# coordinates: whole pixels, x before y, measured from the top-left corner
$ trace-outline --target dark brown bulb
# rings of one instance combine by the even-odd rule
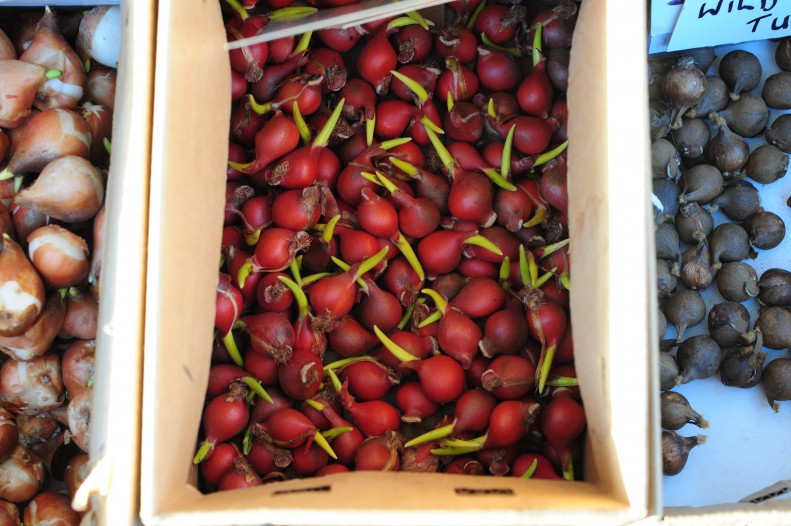
[[[715,375],[718,371],[722,360],[722,353],[721,349],[714,339],[707,335],[697,335],[689,338],[680,343],[677,352],[677,361],[679,365],[681,377],[679,382],[686,383],[698,379],[705,379]]]
[[[726,301],[713,306],[709,312],[708,319],[709,335],[723,348],[732,347],[752,342],[755,338],[755,333],[750,332],[750,317],[749,312],[745,306],[737,302]]]
[[[734,180],[727,186],[719,196],[712,201],[710,208],[711,211],[721,210],[726,216],[735,221],[744,221],[756,213],[760,207],[760,197],[757,189],[751,184],[743,180]]]
[[[760,210],[745,222],[744,227],[749,236],[750,243],[756,248],[763,250],[768,250],[776,247],[781,243],[784,238],[785,232],[785,225],[783,220],[775,213],[763,210]]]
[[[679,370],[678,365],[674,356],[668,352],[660,352],[659,358],[660,370],[660,389],[663,391],[668,391],[677,385],[677,379],[679,376]]]
[[[740,302],[745,301],[759,294],[758,281],[757,273],[753,267],[743,262],[731,262],[724,264],[717,274],[716,281],[718,291],[723,298],[730,301]]]
[[[758,299],[761,304],[768,306],[787,306],[791,305],[791,272],[780,268],[773,268],[767,270],[762,274],[758,284],[760,291]]]
[[[699,293],[695,291],[687,289],[683,289],[672,294],[665,302],[663,308],[667,321],[675,326],[678,335],[676,340],[681,342],[685,330],[690,327],[693,327],[702,322],[706,313],[706,306]]]
[[[714,222],[711,213],[707,210],[703,208],[696,202],[684,204],[679,210],[675,217],[675,225],[680,239],[686,243],[695,244],[704,239],[710,234],[713,229]]]
[[[708,126],[704,120],[699,117],[694,119],[685,119],[681,125],[671,131],[671,135],[672,141],[676,146],[680,155],[686,158],[693,159],[700,157],[703,153],[706,145],[709,141],[711,137],[711,132]]]
[[[786,153],[791,153],[791,114],[783,114],[776,118],[769,127],[765,130],[765,138],[768,143],[777,147]]]
[[[762,385],[768,402],[775,412],[779,411],[779,406],[776,401],[791,400],[791,359],[787,358],[777,358],[769,363],[764,369],[762,377]]]
[[[715,270],[719,270],[724,262],[736,262],[741,261],[750,257],[750,244],[747,232],[740,225],[733,223],[723,223],[715,228],[708,237],[711,253],[712,265]]]
[[[652,143],[651,152],[653,178],[660,179],[675,179],[678,177],[679,167],[681,163],[679,154],[674,145],[665,139],[658,139]]]
[[[791,71],[791,37],[787,37],[780,40],[775,51],[775,61],[779,68],[785,71]]]
[[[791,347],[791,312],[781,307],[769,307],[761,313],[755,325],[756,329],[761,331],[764,347],[777,350],[786,349]]]
[[[725,353],[720,369],[720,378],[723,385],[742,388],[751,388],[758,384],[761,378],[762,367],[767,355],[761,351],[762,344],[762,340],[760,331],[755,331],[757,337],[755,341],[752,345],[740,346],[732,348]]]
[[[768,77],[765,82],[762,92],[762,97],[768,107],[779,109],[791,109],[791,72],[782,71]]]
[[[661,408],[661,427],[668,430],[677,430],[689,423],[702,428],[708,428],[708,422],[697,412],[690,405],[688,399],[679,393],[672,391],[661,392],[660,398]]]
[[[711,139],[704,149],[704,154],[708,162],[719,170],[724,178],[728,179],[738,175],[749,158],[749,148],[745,140],[739,135],[731,131],[724,118],[713,113],[709,116],[719,132]]]
[[[682,57],[673,68],[666,73],[662,81],[662,89],[671,104],[671,126],[676,127],[681,125],[681,116],[688,110],[702,100],[706,87],[706,78],[704,73],[694,65],[695,61],[690,57]]]
[[[704,117],[708,116],[712,112],[718,112],[726,108],[730,100],[728,89],[724,82],[719,77],[713,76],[706,76],[706,92],[702,100],[685,114],[687,118]]]
[[[662,298],[670,296],[676,288],[678,281],[678,264],[672,264],[663,259],[657,259],[657,289],[658,297]]]
[[[714,166],[706,164],[702,164],[689,169],[683,173],[679,180],[679,186],[681,189],[682,193],[679,199],[682,204],[689,202],[696,202],[702,205],[710,203],[713,200],[721,193],[724,187],[724,181],[722,173]]]
[[[673,262],[678,261],[681,256],[679,235],[672,223],[666,222],[657,226],[655,232],[656,256],[659,259],[664,259]]]
[[[663,431],[661,440],[662,444],[663,474],[667,476],[673,476],[679,474],[684,468],[687,462],[690,451],[697,446],[705,443],[706,439],[705,435],[699,435],[692,437],[683,437],[672,431]]]
[[[787,155],[777,147],[771,144],[764,144],[759,146],[752,151],[743,170],[743,174],[757,182],[763,184],[769,184],[785,176],[788,168],[789,160]]]
[[[683,253],[679,276],[682,282],[689,288],[695,290],[705,290],[713,281],[715,274],[715,270],[712,266],[710,253],[708,245],[705,241],[701,241],[696,247],[692,247]]]
[[[750,91],[756,88],[760,82],[762,77],[762,69],[760,61],[754,54],[744,50],[734,50],[725,55],[720,62],[719,67],[719,75],[731,90],[731,98],[738,99],[741,93]]]
[[[680,189],[677,183],[670,179],[653,179],[652,184],[652,193],[658,203],[654,202],[655,222],[658,224],[663,222],[676,216],[679,210],[679,205]],[[657,205],[661,205],[661,209]]]
[[[719,115],[723,117],[732,131],[743,137],[754,137],[764,130],[769,118],[769,110],[766,103],[760,95],[753,93],[743,93],[738,100],[731,101],[726,108],[720,111]]]

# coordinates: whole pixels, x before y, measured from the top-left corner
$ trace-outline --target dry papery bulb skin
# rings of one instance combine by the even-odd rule
[[[689,288],[693,290],[705,290],[713,281],[716,270],[711,263],[712,260],[708,243],[704,241],[700,241],[697,246],[693,246],[682,254],[682,262],[679,275],[681,281]]]
[[[755,341],[750,345],[744,345],[731,348],[725,353],[720,369],[720,379],[723,385],[746,389],[754,387],[760,382],[763,365],[767,357],[766,353],[761,351],[763,343],[761,330],[755,330]]]
[[[681,125],[681,116],[692,107],[702,100],[706,87],[706,78],[704,73],[694,65],[695,61],[692,57],[685,56],[681,58],[665,75],[662,81],[662,89],[671,104],[671,127],[676,128]]]
[[[781,268],[772,268],[763,272],[758,283],[759,292],[758,299],[759,303],[765,306],[787,306],[791,305],[791,272]]]
[[[732,132],[723,118],[715,113],[711,113],[710,118],[718,132],[708,143],[704,149],[706,160],[719,170],[724,178],[728,179],[738,176],[742,168],[746,163],[749,156],[749,148],[745,140],[737,134]]]
[[[727,348],[752,343],[755,339],[755,332],[750,331],[750,314],[746,307],[740,303],[728,301],[714,305],[709,311],[708,320],[709,335],[723,348]]]

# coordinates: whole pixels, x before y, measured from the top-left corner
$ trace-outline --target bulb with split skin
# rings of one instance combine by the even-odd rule
[[[31,327],[44,307],[45,295],[44,283],[20,246],[6,233],[0,240],[0,335],[7,336],[19,336]]]
[[[6,408],[13,412],[17,412],[34,415],[53,410],[63,405],[65,395],[63,386],[59,356],[55,354],[46,354],[25,362],[18,362],[14,360],[6,361],[0,369],[0,399]]]
[[[61,493],[53,491],[46,491],[36,495],[27,505],[23,513],[24,523],[33,525],[40,524],[51,524],[61,526],[77,526],[80,521],[80,515],[73,509],[69,498]]]
[[[53,224],[38,228],[27,237],[29,257],[44,281],[50,287],[60,289],[75,286],[87,277],[89,269],[89,258],[87,242],[81,237],[62,227]]]
[[[24,123],[31,113],[33,105],[39,86],[51,78],[56,78],[63,73],[58,70],[50,70],[45,66],[20,60],[2,59],[0,63],[0,75],[5,79],[0,90],[4,103],[0,109],[0,125],[4,128],[15,128]]]
[[[121,28],[121,10],[119,6],[112,6],[107,5],[94,7],[82,17],[75,46],[78,53],[84,61],[90,59],[102,65],[118,69],[119,54],[121,46],[120,40]]]
[[[112,132],[113,112],[111,108],[89,102],[84,102],[80,107],[81,114],[91,132],[91,150],[90,159],[93,164],[102,167],[109,167],[110,149],[106,144],[111,144],[112,138]]]
[[[43,83],[39,88],[34,105],[39,109],[44,110],[50,108],[74,109],[83,96],[87,80],[84,65],[75,51],[65,40],[59,30],[57,16],[51,9],[47,8],[44,14],[38,22],[34,36],[29,46],[20,56],[20,60],[40,64],[51,69],[57,69],[63,72],[62,76]]]
[[[42,171],[50,162],[65,156],[89,157],[91,141],[90,130],[80,115],[72,111],[60,109],[48,109],[35,114],[19,128],[13,142],[14,146],[8,164],[0,174],[0,180],[7,179],[28,172]]]
[[[98,303],[95,297],[86,290],[82,290],[70,288],[66,296],[66,312],[60,329],[59,338],[90,340],[96,337],[98,318]]]
[[[49,350],[59,333],[66,313],[66,303],[59,293],[55,292],[49,295],[44,305],[43,309],[34,322],[23,334],[16,336],[0,336],[0,350],[15,360],[30,360],[41,356]]]
[[[62,370],[63,382],[70,399],[74,399],[79,395],[92,387],[94,381],[95,367],[95,340],[78,340],[70,345],[63,355],[62,360]]]
[[[85,99],[113,110],[114,106],[117,74],[117,70],[112,68],[92,67],[87,76],[85,95]]]
[[[76,223],[93,218],[101,208],[104,198],[104,178],[100,171],[84,158],[70,155],[57,159],[46,165],[33,184],[21,190],[14,199],[16,204],[45,214],[53,218],[69,223]]]
[[[34,454],[19,443],[9,457],[0,464],[0,498],[13,503],[21,504],[33,498],[43,487],[47,478],[46,466]]]

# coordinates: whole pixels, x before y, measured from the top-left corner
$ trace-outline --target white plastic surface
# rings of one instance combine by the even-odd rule
[[[791,402],[780,402],[780,412],[774,413],[768,404],[760,386],[746,390],[724,386],[717,376],[703,380],[698,380],[679,386],[675,390],[687,397],[692,407],[709,421],[710,427],[702,430],[690,424],[676,432],[684,436],[703,434],[708,438],[706,443],[693,449],[685,468],[678,476],[664,477],[663,490],[664,506],[703,506],[738,502],[744,497],[782,480],[788,479],[791,474]],[[769,251],[758,251],[757,259],[747,262],[753,265],[759,276],[768,268],[779,267],[791,270],[791,208],[785,203],[791,195],[791,174],[769,185],[761,185],[747,178],[759,191],[762,207],[781,216],[786,225],[786,237],[778,247]],[[761,41],[716,48],[717,60],[708,74],[715,75],[720,58],[734,49],[743,49],[754,53],[762,62],[764,78],[780,71],[773,58],[777,42]],[[716,290],[716,284],[712,284],[703,295],[707,308],[723,300]],[[752,325],[759,314],[757,301],[752,299],[743,303],[750,312]],[[685,337],[708,332],[706,317],[701,324],[685,331]],[[768,356],[766,363],[776,358],[789,356],[789,350],[778,351],[764,348]],[[756,139],[746,139],[752,150],[764,142],[762,133]],[[729,220],[719,211],[714,216],[716,225]],[[771,109],[769,124],[783,112]],[[675,338],[676,331],[671,325],[665,338]],[[760,94],[764,82],[754,91]]]

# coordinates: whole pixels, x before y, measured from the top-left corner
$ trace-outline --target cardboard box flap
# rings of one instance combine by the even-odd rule
[[[574,238],[572,312],[577,357],[584,357],[577,367],[590,426],[584,468],[586,482],[560,483],[512,478],[471,477],[434,473],[346,473],[320,479],[290,480],[239,491],[202,495],[196,486],[197,470],[191,465],[207,382],[214,316],[218,253],[224,200],[229,110],[228,58],[218,2],[210,1],[187,9],[185,0],[160,3],[150,222],[159,226],[151,231],[147,307],[141,514],[146,522],[160,524],[436,524],[451,521],[455,524],[625,524],[646,517],[651,500],[647,481],[652,435],[645,415],[650,413],[647,352],[633,352],[649,343],[647,252],[650,216],[647,203],[647,183],[634,173],[648,175],[648,161],[639,151],[625,156],[607,141],[608,119],[621,115],[620,126],[646,130],[645,138],[630,131],[630,146],[647,149],[647,113],[621,111],[607,93],[607,80],[623,69],[611,55],[608,27],[617,27],[621,17],[645,16],[645,5],[628,6],[617,11],[604,0],[587,0],[582,4],[572,54],[572,83],[576,87],[568,93],[571,110],[569,180],[581,189],[571,198],[570,229]],[[624,85],[636,107],[646,107],[645,78],[622,73]],[[616,209],[610,197],[612,173],[627,190],[627,207]],[[635,256],[629,274],[610,261],[617,249]],[[625,27],[623,40],[645,40],[645,27]],[[644,217],[646,221],[618,221],[624,212]],[[617,305],[624,307],[624,320],[606,314]],[[301,34],[310,26],[294,23],[293,34]],[[397,3],[401,12],[413,6],[406,1]],[[643,61],[645,50],[629,49]]]
[[[641,2],[618,3],[583,1],[573,41],[568,97],[570,146],[568,176],[573,287],[571,306],[576,367],[588,417],[588,430],[602,484],[646,513],[657,508],[652,496],[649,466],[654,463],[652,426],[635,426],[648,414],[649,423],[657,414],[649,395],[650,371],[647,350],[654,340],[647,313],[649,298],[648,256],[649,236],[653,236],[647,198],[650,167],[644,153],[648,149],[647,94],[645,75],[637,75],[623,64],[645,62],[645,26],[627,21],[645,19],[645,4]]]
[[[271,21],[264,32],[255,36],[224,44],[227,49],[233,49],[254,44],[325,28],[334,27],[349,27],[400,14],[406,11],[423,9],[429,7],[446,3],[452,0],[401,0],[394,2],[390,0],[368,0],[360,4],[351,4],[334,8],[320,10],[313,14],[294,20],[279,20]]]
[[[141,497],[141,514],[145,522],[168,497],[171,488],[184,486],[192,465],[196,432],[207,382],[213,333],[215,291],[225,192],[225,177],[230,110],[230,66],[227,52],[222,49],[225,34],[218,0],[203,2],[160,2],[158,11],[152,163],[149,222],[153,225],[149,237],[145,340],[146,346],[141,478],[144,491]],[[179,430],[188,430],[189,440],[174,439]]]
[[[105,227],[97,336],[96,371],[90,426],[91,438],[90,455],[93,468],[90,480],[75,498],[75,504],[85,505],[89,499],[95,524],[133,524],[137,521],[139,490],[140,410],[142,386],[144,288],[146,264],[148,181],[151,139],[151,117],[153,94],[154,3],[144,1],[122,2],[122,41],[113,118],[113,151],[107,185]],[[73,5],[81,2],[48,2],[52,5],[66,3]],[[98,1],[94,5],[113,2]]]

